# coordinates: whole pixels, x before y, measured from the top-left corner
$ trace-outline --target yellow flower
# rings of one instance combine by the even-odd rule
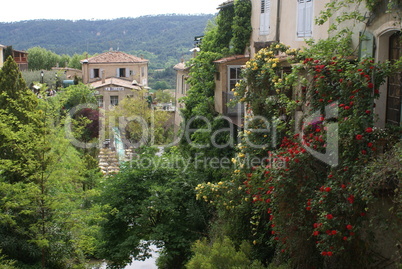
[[[272,68],[274,68],[278,65],[275,63],[273,65],[272,63]]]
[[[234,92],[234,96],[238,96],[239,95],[238,92]]]
[[[280,48],[280,45],[278,44],[274,47],[278,49]]]

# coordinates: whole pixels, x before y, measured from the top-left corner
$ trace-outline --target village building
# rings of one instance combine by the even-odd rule
[[[109,51],[90,58],[82,60],[82,68],[83,82],[86,84],[106,78],[114,77],[132,81],[136,80],[141,86],[148,86],[148,60],[119,51]]]
[[[14,59],[14,60],[17,64],[21,72],[22,71],[28,70],[28,53],[25,51],[11,49],[13,48],[9,46],[5,46],[0,44],[0,68],[2,68],[7,56],[7,54],[10,54]]]
[[[139,97],[139,91],[142,89],[135,80],[134,82],[118,78],[108,78],[89,83],[90,87],[94,89],[98,102],[98,106],[106,110],[109,110],[115,106],[116,106],[125,98]]]

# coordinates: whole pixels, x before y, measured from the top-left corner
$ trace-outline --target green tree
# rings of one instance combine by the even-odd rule
[[[106,182],[102,199],[110,208],[102,230],[104,244],[101,249],[101,256],[111,262],[109,266],[113,268],[120,268],[130,262],[133,256],[138,259],[147,256],[149,250],[144,242],[153,243],[163,248],[159,264],[160,268],[181,268],[190,255],[190,247],[193,241],[199,238],[206,228],[208,218],[208,211],[200,202],[196,201],[194,189],[197,184],[205,179],[206,176],[190,167],[186,156],[179,156],[177,150],[160,157],[145,153],[140,155],[139,159],[130,163],[118,174]]]
[[[35,47],[28,49],[28,66],[30,70],[50,70],[51,68],[56,66],[60,61],[60,56],[53,52],[43,48],[39,47]]]
[[[29,180],[30,175],[35,171],[37,163],[35,158],[38,153],[38,149],[32,137],[36,137],[40,129],[40,115],[37,110],[38,101],[35,95],[27,88],[17,65],[10,55],[0,72],[0,136],[2,142],[0,146],[0,166],[2,171],[2,175],[6,176],[7,180],[11,182],[25,181]]]

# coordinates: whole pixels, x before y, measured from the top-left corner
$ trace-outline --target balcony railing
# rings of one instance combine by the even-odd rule
[[[229,104],[234,98],[234,93],[232,92],[223,92],[222,100],[223,102],[223,111],[225,115],[232,116],[237,116],[237,114],[240,118],[244,113],[244,104],[240,103],[239,103],[234,106],[229,106]]]
[[[27,57],[14,57],[15,62],[20,63],[26,63],[27,61]]]

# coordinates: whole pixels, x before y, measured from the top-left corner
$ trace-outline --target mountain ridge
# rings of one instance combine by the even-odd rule
[[[7,45],[12,45],[14,49],[23,50],[38,46],[52,51],[60,55],[65,54],[69,55],[87,53],[92,54],[101,53],[110,49],[118,50],[133,54],[140,54],[153,61],[154,68],[162,68],[168,64],[176,63],[185,55],[190,55],[189,51],[193,46],[195,36],[202,35],[207,24],[215,15],[211,14],[189,15],[166,14],[162,15],[149,15],[133,18],[126,18],[95,20],[44,20],[46,19],[0,23],[0,44]]]

